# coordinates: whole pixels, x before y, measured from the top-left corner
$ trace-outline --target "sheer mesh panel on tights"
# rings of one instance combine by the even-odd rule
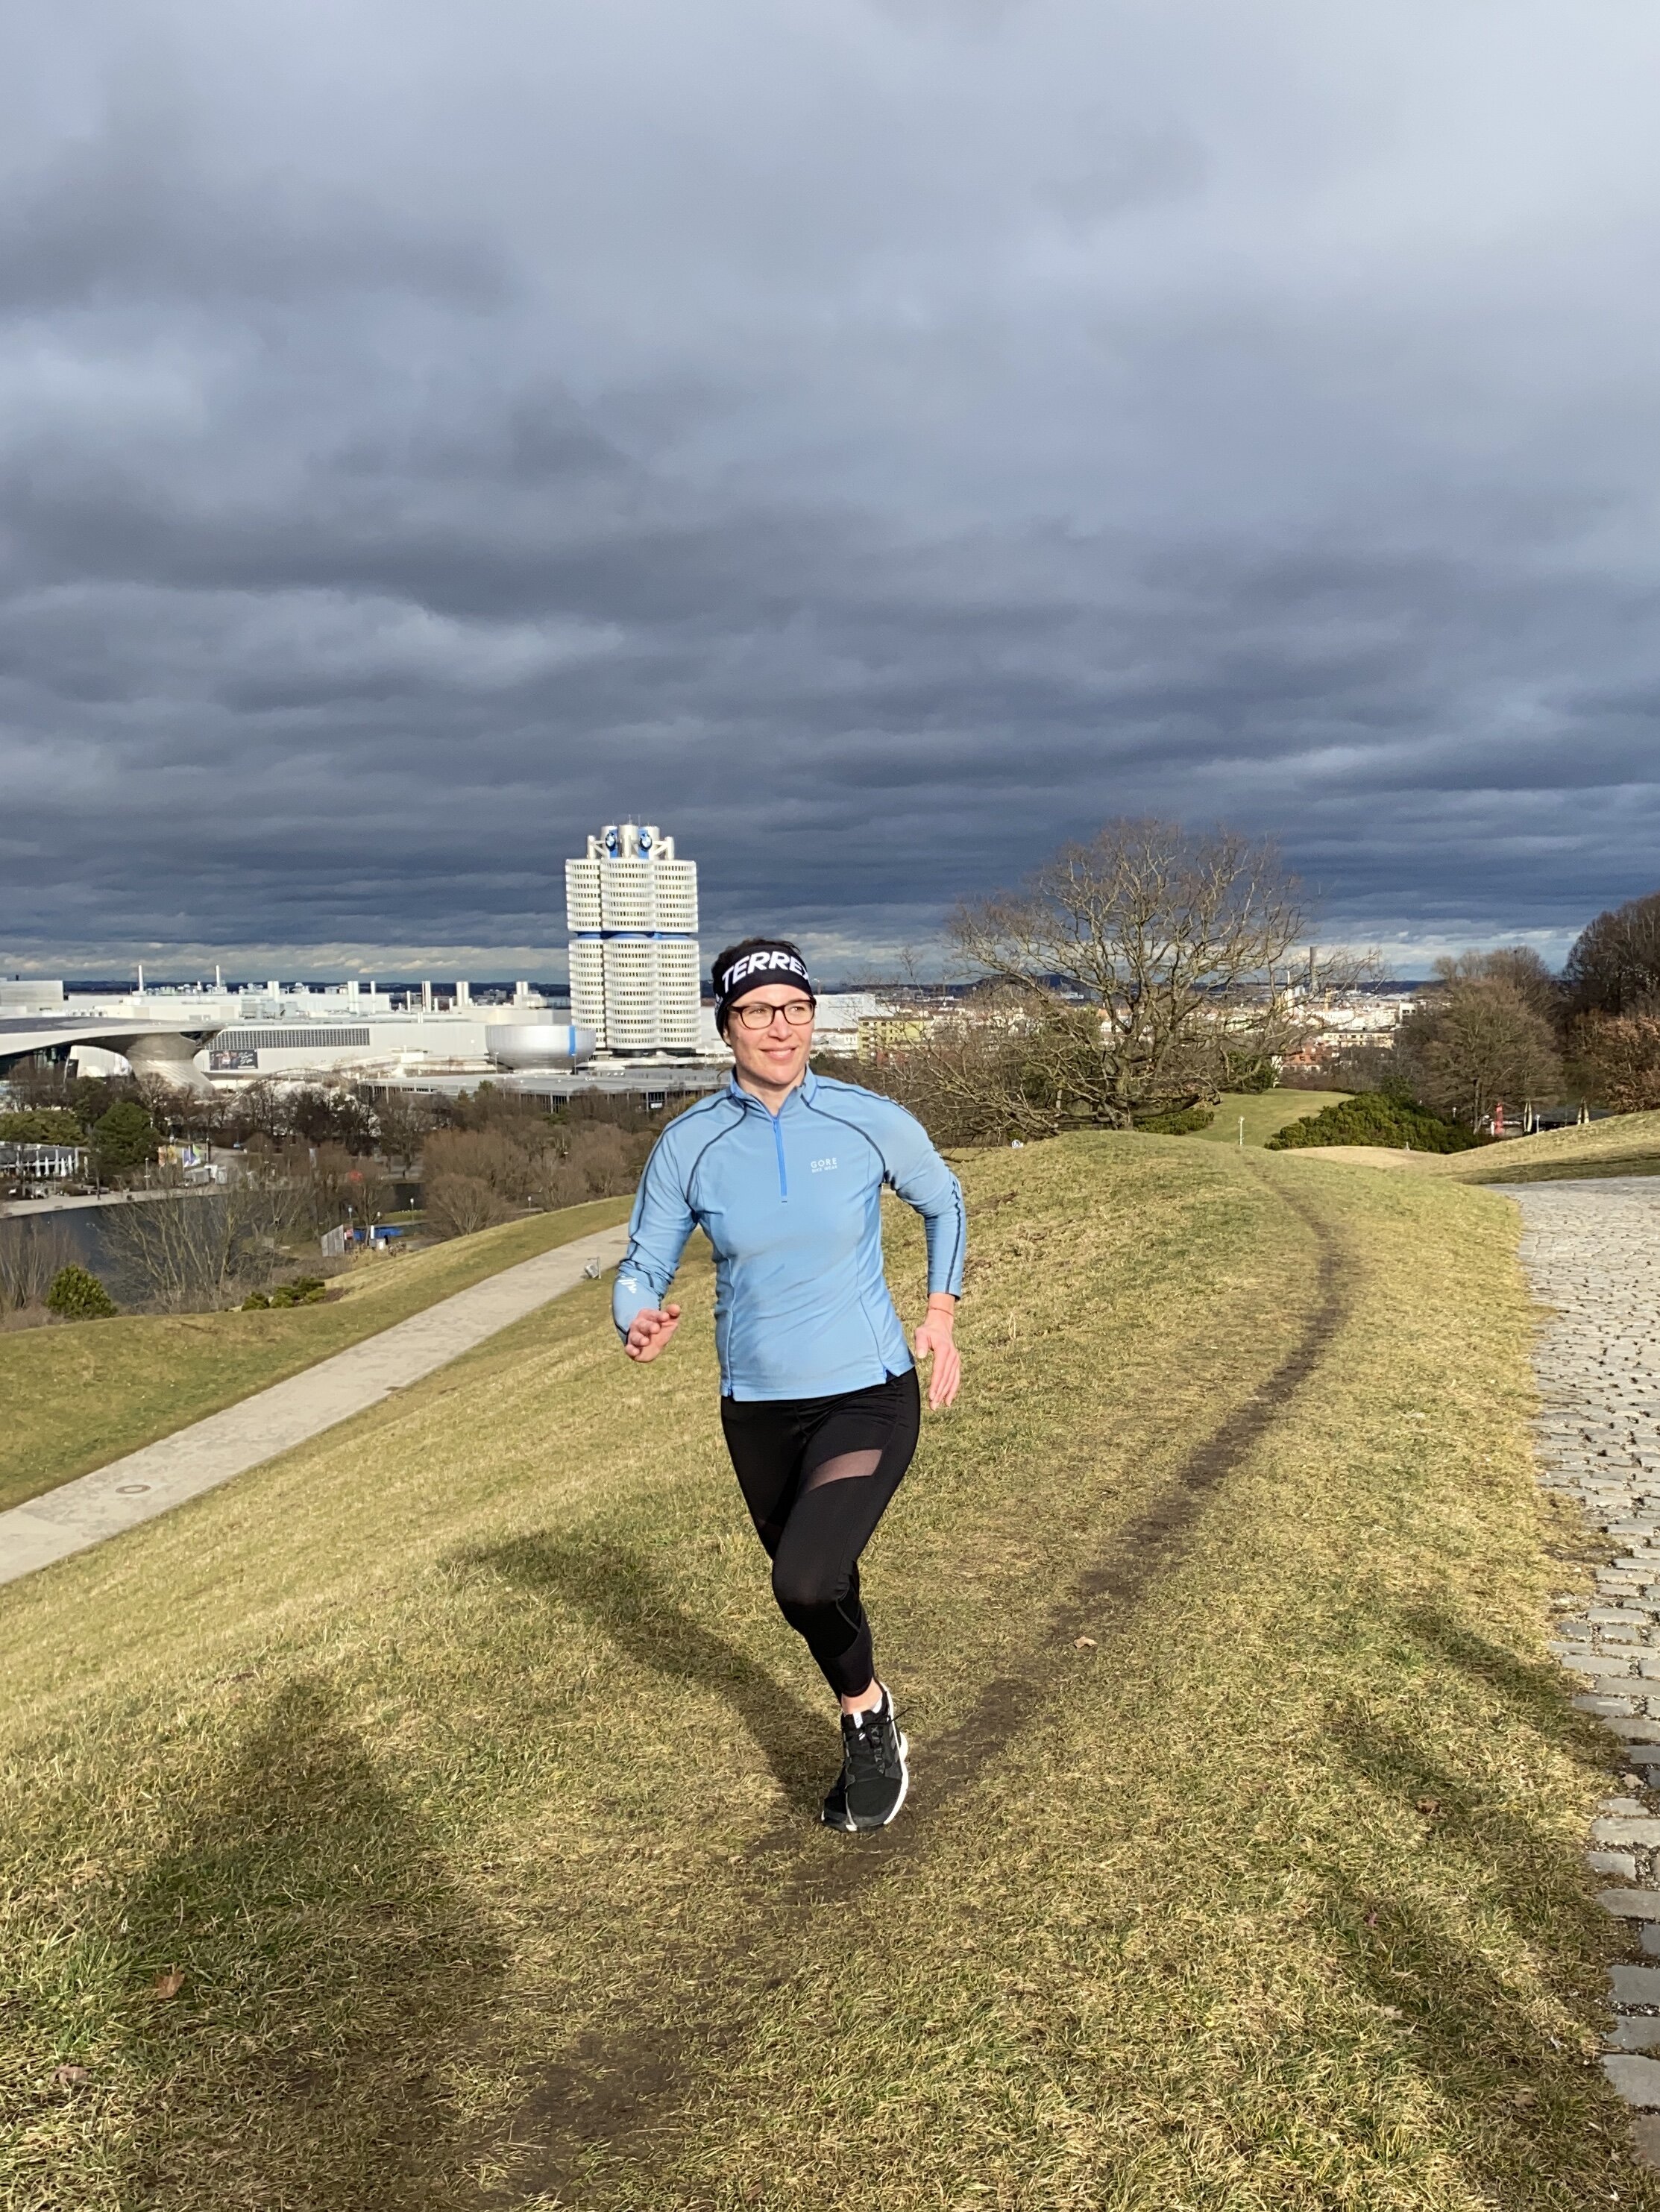
[[[883,1455],[880,1449],[868,1449],[838,1454],[813,1467],[806,1477],[800,1488],[803,1495],[832,1483],[873,1475],[879,1467]]]

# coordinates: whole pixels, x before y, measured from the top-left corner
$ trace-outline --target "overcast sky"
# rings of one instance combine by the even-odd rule
[[[94,972],[226,957],[308,971],[556,972],[563,943],[562,859],[624,813],[660,823],[701,866],[706,941],[751,927],[793,931],[847,975],[927,940],[953,896],[994,889],[1112,813],[1152,811],[1274,835],[1323,902],[1322,935],[1385,943],[1405,973],[1443,945],[1528,939],[1554,957],[1598,908],[1659,886],[1660,15],[1623,0],[1408,0],[1365,10],[1319,0],[12,0],[0,78],[0,970]]]

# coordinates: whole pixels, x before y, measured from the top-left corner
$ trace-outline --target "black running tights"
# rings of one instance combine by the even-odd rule
[[[773,1566],[773,1593],[786,1619],[803,1637],[831,1689],[840,1696],[856,1697],[869,1686],[874,1674],[871,1632],[860,1598],[858,1560],[910,1463],[920,1431],[920,1397],[916,1373],[910,1370],[871,1388],[816,1400],[721,1401],[723,1431],[749,1512]]]

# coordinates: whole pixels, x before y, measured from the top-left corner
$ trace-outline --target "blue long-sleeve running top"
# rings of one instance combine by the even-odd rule
[[[885,1182],[924,1218],[929,1293],[960,1291],[965,1249],[965,1217],[960,1186],[914,1117],[892,1101],[860,1087],[808,1074],[776,1114],[736,1084],[684,1112],[666,1128],[646,1164],[632,1213],[629,1246],[613,1290],[613,1314],[620,1336],[641,1310],[661,1307],[692,1230],[701,1225],[715,1253],[715,1331],[723,1395],[742,1400],[824,1397],[873,1386],[914,1364],[883,1271],[879,1195]]]

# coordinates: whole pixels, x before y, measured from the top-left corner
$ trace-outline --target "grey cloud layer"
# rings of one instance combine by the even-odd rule
[[[435,5],[36,9],[0,107],[0,963],[147,944],[542,946],[562,939],[560,861],[585,829],[628,809],[671,825],[704,866],[708,933],[763,921],[849,949],[923,938],[953,896],[1005,880],[1109,812],[1153,809],[1275,832],[1324,898],[1332,931],[1558,933],[1659,879],[1654,531],[1660,331],[1647,307],[1660,230],[1648,102],[1660,31],[1624,9],[1412,6],[1365,25],[1307,4],[924,7]]]

